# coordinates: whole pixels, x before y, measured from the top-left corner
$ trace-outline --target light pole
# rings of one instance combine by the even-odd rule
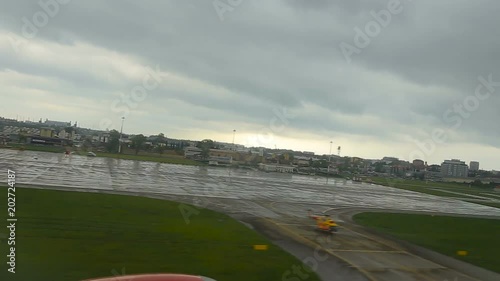
[[[119,154],[121,153],[122,139],[123,129],[125,117],[122,117],[122,121],[120,133],[119,146],[118,152]]]
[[[235,145],[234,147],[235,139],[235,134],[236,130],[234,128],[233,132],[233,136],[232,147],[234,151],[235,149]]]
[[[275,143],[275,148],[276,164],[276,172],[278,172],[279,160],[279,156],[277,152],[277,147]]]
[[[329,155],[328,170],[327,168],[328,172],[328,176],[330,172],[331,157],[332,143],[334,142],[330,141],[330,150]]]
[[[235,142],[235,134],[236,130],[234,128],[233,131],[233,135],[232,146],[232,150],[235,151],[236,151],[234,144]],[[231,182],[231,166],[229,169],[229,178]],[[231,165],[232,163],[233,157],[235,153],[233,152],[231,158]]]

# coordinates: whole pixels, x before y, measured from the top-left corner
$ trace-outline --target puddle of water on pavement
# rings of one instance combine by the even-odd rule
[[[286,175],[244,170],[232,170],[230,174],[227,169],[178,165],[105,158],[95,158],[73,155],[67,158],[62,155],[51,153],[7,150],[3,149],[0,152],[0,166],[14,169],[19,176],[19,183],[34,183],[42,185],[56,185],[85,188],[97,188],[182,195],[206,196],[259,201],[259,200],[280,202],[330,205],[417,211],[428,211],[460,214],[500,216],[499,209],[452,199],[370,184],[354,184],[340,180],[329,180],[328,186],[325,179],[299,175]],[[0,180],[6,182],[6,173],[1,173]]]

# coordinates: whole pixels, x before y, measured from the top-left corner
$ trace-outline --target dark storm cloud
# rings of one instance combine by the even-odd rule
[[[72,1],[59,7],[60,11],[30,41],[44,40],[70,47],[84,43],[130,58],[130,62],[146,67],[160,66],[161,70],[213,88],[212,92],[186,86],[182,89],[164,85],[152,92],[139,109],[181,111],[185,113],[182,125],[189,126],[190,106],[201,109],[192,115],[207,114],[206,121],[223,124],[225,119],[266,127],[275,107],[283,106],[299,114],[289,125],[295,130],[307,132],[324,132],[325,136],[337,132],[375,136],[383,140],[406,134],[421,137],[435,128],[445,128],[455,124],[443,117],[448,109],[474,94],[480,76],[492,74],[494,81],[500,81],[500,18],[500,1],[421,1],[399,0],[402,12],[392,15],[390,21],[359,53],[353,54],[349,64],[339,46],[343,42],[355,46],[356,27],[363,31],[374,18],[373,13],[380,13],[396,0],[356,1],[299,0],[283,1],[245,1],[224,14],[224,20],[220,19],[212,1]],[[37,61],[23,60],[0,52],[1,68],[63,81],[73,85],[75,90],[64,95],[95,97],[96,101],[114,99],[102,93],[126,92],[141,79],[118,75],[112,83],[94,72],[89,65],[67,67],[63,64],[57,66]],[[468,140],[500,147],[494,140],[500,133],[497,127],[485,124],[500,117],[500,86],[495,92],[453,130],[458,134],[457,141]],[[29,19],[41,9],[37,1],[2,1],[2,29],[23,36],[23,17]],[[171,100],[179,101],[186,109],[168,109]],[[217,92],[225,91],[232,94],[217,96]]]

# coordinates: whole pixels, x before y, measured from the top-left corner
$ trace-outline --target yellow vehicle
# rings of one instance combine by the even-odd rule
[[[329,215],[325,214],[319,215],[313,215],[309,209],[309,217],[315,220],[316,222],[316,230],[329,233],[333,233],[338,231],[338,226],[335,221],[332,220]]]

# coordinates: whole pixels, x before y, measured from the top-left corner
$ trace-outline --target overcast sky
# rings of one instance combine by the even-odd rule
[[[118,129],[125,115],[125,133],[164,134],[171,138],[204,139],[232,142],[234,129],[236,143],[252,146],[275,147],[329,153],[331,140],[334,153],[340,145],[342,155],[376,158],[392,156],[407,160],[420,158],[432,163],[441,163],[443,159],[458,158],[466,162],[478,160],[482,169],[500,169],[500,1],[472,0],[413,1],[409,0],[297,0],[281,1],[253,0],[99,1],[57,0],[15,1],[1,0],[0,21],[0,115],[12,118],[77,121],[84,127]]]

